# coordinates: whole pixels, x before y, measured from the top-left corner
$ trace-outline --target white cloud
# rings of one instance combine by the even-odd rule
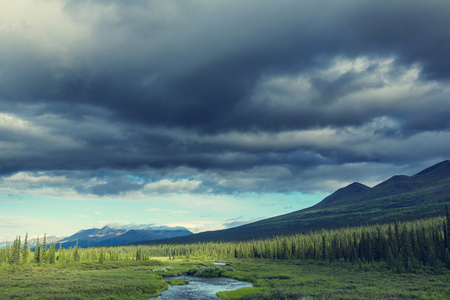
[[[225,229],[225,227],[221,224],[219,224],[215,221],[208,221],[203,221],[182,222],[176,222],[168,224],[167,226],[174,227],[180,226],[186,228],[190,231],[194,233],[198,233],[208,231],[218,230]]]
[[[23,41],[32,44],[35,51],[44,50],[63,54],[67,52],[69,47],[88,35],[88,32],[83,24],[76,23],[64,13],[64,1],[45,1],[22,0],[18,1],[0,1],[0,33],[14,39]]]
[[[199,187],[201,183],[200,181],[183,179],[177,181],[168,179],[164,179],[159,181],[146,184],[144,188],[144,193],[181,193],[186,192],[193,191]]]
[[[7,182],[12,183],[16,182],[35,184],[33,183],[42,184],[68,184],[68,179],[64,176],[50,176],[44,172],[19,172],[3,179]]]

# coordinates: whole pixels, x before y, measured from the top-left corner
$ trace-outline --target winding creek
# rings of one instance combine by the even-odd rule
[[[252,283],[240,281],[231,278],[221,277],[197,277],[186,275],[181,276],[173,277],[169,277],[165,279],[174,279],[189,280],[189,284],[183,285],[169,285],[168,290],[162,292],[158,298],[152,298],[155,299],[162,299],[171,300],[175,299],[180,300],[192,300],[221,299],[215,295],[220,291],[228,291],[246,287],[251,287]]]

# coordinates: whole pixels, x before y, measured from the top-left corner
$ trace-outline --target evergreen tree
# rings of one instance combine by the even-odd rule
[[[56,252],[54,242],[52,242],[49,249],[48,249],[47,253],[47,257],[46,259],[48,263],[52,264],[56,262]]]
[[[321,257],[322,260],[326,260],[327,257],[326,252],[326,242],[325,235],[322,235],[322,242]]]
[[[10,256],[11,252],[10,249],[10,245],[7,241],[6,243],[4,253],[5,253],[4,260],[5,263],[9,263],[10,261]]]
[[[446,202],[445,206],[446,212],[446,228],[445,232],[446,232],[445,238],[447,242],[446,243],[446,248],[450,250],[450,213],[448,204]]]
[[[411,269],[412,251],[411,247],[410,236],[406,227],[406,225],[403,225],[401,232],[401,244],[402,246],[400,250],[403,258],[402,264],[403,262],[403,266],[406,270]]]
[[[389,268],[394,268],[395,264],[395,260],[390,246],[388,245],[387,247],[387,251],[386,262]]]
[[[448,204],[446,202],[445,207],[446,211],[446,215],[447,229],[450,234],[450,213]]]
[[[444,240],[444,249],[449,249],[449,237],[447,227],[446,221],[443,222]]]
[[[366,232],[362,231],[361,236],[359,241],[358,252],[358,258],[362,260],[362,259],[366,258],[366,249],[365,245],[366,245],[365,237],[365,233]]]
[[[392,249],[394,253],[394,255],[398,255],[399,251],[399,250],[401,247],[401,240],[400,236],[399,223],[397,219],[395,219],[394,224],[394,243],[395,243],[392,247]]]
[[[19,264],[20,260],[20,237],[16,237],[16,238],[13,243],[11,250],[11,254],[9,259],[9,263],[12,264]]]
[[[8,264],[13,264],[15,263],[14,259],[15,259],[16,241],[16,238],[13,242],[11,249],[11,250],[8,262],[10,263]]]
[[[392,249],[396,246],[395,245],[394,236],[393,236],[391,224],[388,225],[387,238],[387,244],[391,250],[392,255],[394,255],[394,253]]]
[[[446,268],[450,269],[450,250],[448,249],[446,249],[445,258],[445,264]]]
[[[377,230],[375,239],[373,239],[374,243],[373,244],[373,250],[374,260],[376,261],[380,261],[382,257],[383,253],[383,247],[381,231],[381,227],[378,225],[376,229]]]
[[[432,247],[431,246],[428,256],[429,265],[434,268],[435,267],[437,266],[438,260],[435,249]]]
[[[142,252],[141,248],[137,248],[136,253],[136,260],[142,260]],[[170,256],[169,254],[169,258],[170,260]]]
[[[19,264],[20,263],[21,253],[21,239],[19,235],[16,239],[16,243],[14,253],[14,262],[15,264]]]
[[[105,258],[103,246],[100,250],[99,261],[100,264],[103,264]]]
[[[41,262],[41,251],[40,246],[39,237],[37,237],[34,253],[34,258],[36,263],[40,264]]]
[[[28,233],[26,233],[26,234],[23,247],[22,252],[22,260],[25,264],[27,261],[29,252],[28,241]]]
[[[47,261],[46,262],[47,257],[46,252],[47,254],[47,247],[46,234],[44,234],[43,244],[42,245],[42,249],[40,255],[41,253],[41,259],[40,259],[42,263],[46,263]]]
[[[78,245],[78,241],[77,240],[76,245],[73,250],[73,259],[76,263],[77,262],[80,260],[80,257]]]

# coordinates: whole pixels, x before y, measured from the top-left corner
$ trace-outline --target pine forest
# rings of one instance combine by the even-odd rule
[[[268,239],[256,240],[244,242],[213,242],[175,245],[141,245],[110,247],[81,248],[77,246],[67,249],[61,249],[55,243],[48,244],[45,235],[42,239],[38,239],[33,251],[28,245],[27,235],[21,242],[21,237],[17,237],[15,241],[0,250],[0,260],[3,265],[35,264],[39,265],[90,262],[104,263],[110,261],[147,260],[157,257],[166,257],[170,259],[181,258],[224,260],[231,259],[246,259],[250,258],[261,259],[286,260],[341,261],[356,263],[384,263],[388,269],[398,272],[410,272],[425,267],[450,269],[450,217],[448,205],[445,205],[445,217],[438,217],[406,222],[396,222],[389,224],[327,230],[306,234],[276,237]]]

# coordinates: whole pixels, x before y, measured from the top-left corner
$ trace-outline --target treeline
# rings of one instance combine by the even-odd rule
[[[68,249],[56,249],[55,244],[47,245],[45,235],[42,244],[38,242],[33,252],[29,249],[26,236],[22,247],[19,236],[13,243],[0,250],[0,261],[4,264],[24,264],[28,263],[43,264],[61,263],[122,261],[127,260],[147,260],[154,257],[209,259],[257,258],[287,260],[291,259],[300,260],[344,261],[355,262],[385,262],[387,267],[399,272],[408,272],[426,266],[436,268],[445,267],[450,269],[450,215],[448,205],[445,205],[445,217],[440,217],[407,222],[395,222],[390,224],[330,230],[308,234],[296,235],[244,242],[216,242],[188,244],[82,248],[75,247]]]
[[[58,263],[75,263],[82,262],[87,263],[96,262],[101,263],[109,261],[144,260],[149,260],[150,256],[148,254],[150,250],[143,247],[130,246],[114,247],[103,247],[79,248],[78,244],[74,247],[67,249],[59,247],[55,243],[47,244],[45,234],[41,244],[38,236],[34,249],[30,249],[27,239],[29,235],[26,235],[24,242],[21,246],[21,238],[18,236],[12,244],[8,244],[2,249],[0,249],[0,265],[22,265],[29,264],[42,265]]]
[[[40,244],[39,237],[37,238],[36,245],[34,251],[30,250],[28,243],[28,234],[26,234],[25,239],[23,245],[21,242],[21,238],[19,235],[10,246],[7,242],[5,248],[0,250],[0,262],[12,264],[12,265],[23,264],[34,262],[38,264],[47,263],[51,264],[56,262],[56,251],[54,242],[49,245],[47,244],[46,235],[44,235],[42,245]]]
[[[287,237],[281,237],[269,240],[244,243],[238,243],[234,248],[234,258],[254,258],[314,260],[333,261],[368,262],[385,262],[388,267],[400,272],[407,271],[412,271],[423,266],[440,267],[444,266],[450,269],[449,234],[450,229],[448,212],[446,218],[436,218],[404,223],[396,222],[392,224],[325,231],[308,235],[299,235]]]
[[[245,242],[233,243],[203,243],[187,245],[167,245],[153,246],[153,252],[158,255],[180,256],[186,258],[202,258],[207,257],[213,259],[248,258],[258,258],[287,260],[291,259],[302,260],[342,261],[359,262],[385,262],[387,267],[398,272],[409,272],[424,266],[429,266],[435,268],[445,267],[450,269],[450,217],[448,205],[445,205],[445,217],[441,217],[405,222],[395,222],[390,224],[330,230],[304,235],[297,235]]]

